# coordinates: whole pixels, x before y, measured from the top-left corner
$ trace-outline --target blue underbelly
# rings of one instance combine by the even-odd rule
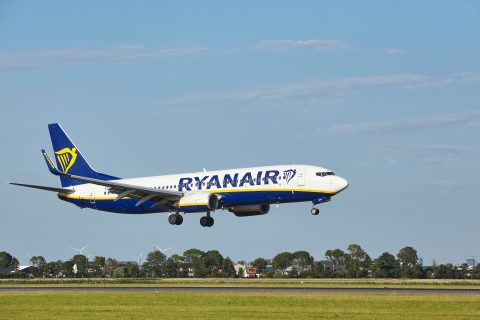
[[[317,192],[305,191],[247,191],[243,192],[230,192],[224,193],[220,192],[216,193],[222,196],[221,202],[224,206],[228,206],[252,204],[261,204],[268,203],[272,204],[277,203],[285,203],[309,201],[326,196],[325,194]]]
[[[221,196],[221,204],[226,207],[238,205],[257,204],[266,204],[285,203],[309,201],[329,196],[329,195],[320,192],[304,191],[253,191],[231,192],[220,192],[215,193]],[[137,199],[123,199],[116,201],[112,199],[105,199],[95,200],[72,198],[59,196],[60,199],[74,204],[82,208],[90,208],[103,211],[128,214],[142,214],[155,213],[164,211],[155,206],[153,201],[148,201],[136,207]]]

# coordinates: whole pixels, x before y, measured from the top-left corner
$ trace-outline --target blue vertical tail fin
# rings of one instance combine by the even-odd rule
[[[48,124],[49,130],[56,161],[58,168],[61,172],[79,176],[92,178],[102,180],[108,180],[119,179],[116,177],[96,172],[87,162],[78,149],[58,123]],[[68,187],[84,183],[82,182],[65,177],[60,177],[62,187]]]

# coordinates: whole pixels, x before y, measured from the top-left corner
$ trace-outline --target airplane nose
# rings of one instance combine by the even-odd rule
[[[338,193],[342,191],[348,187],[349,185],[348,181],[342,177],[336,176],[335,187],[335,192]]]

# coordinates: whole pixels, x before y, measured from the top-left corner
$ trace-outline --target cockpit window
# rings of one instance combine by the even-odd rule
[[[336,175],[332,172],[317,172],[316,175],[322,177],[324,177],[328,175]]]

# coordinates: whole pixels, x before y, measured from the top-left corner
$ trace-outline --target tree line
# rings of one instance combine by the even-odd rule
[[[269,259],[260,257],[249,263],[242,262],[241,266],[235,269],[235,263],[228,257],[224,258],[220,252],[216,250],[203,251],[195,248],[186,250],[182,255],[174,254],[168,257],[163,252],[155,250],[149,253],[143,263],[131,261],[123,262],[101,256],[96,256],[90,260],[84,255],[78,254],[66,261],[48,261],[42,256],[33,256],[30,260],[31,267],[19,271],[19,261],[7,252],[0,252],[0,277],[31,277],[56,278],[60,277],[71,278],[137,278],[216,277],[241,277],[244,273],[244,268],[253,267],[258,276],[277,278],[406,278],[419,279],[423,278],[438,279],[480,279],[480,265],[473,267],[466,264],[456,265],[449,263],[424,267],[419,263],[417,251],[412,247],[404,247],[395,255],[385,252],[373,260],[358,244],[350,244],[345,251],[340,249],[326,250],[324,259],[317,261],[308,251],[282,252]]]

